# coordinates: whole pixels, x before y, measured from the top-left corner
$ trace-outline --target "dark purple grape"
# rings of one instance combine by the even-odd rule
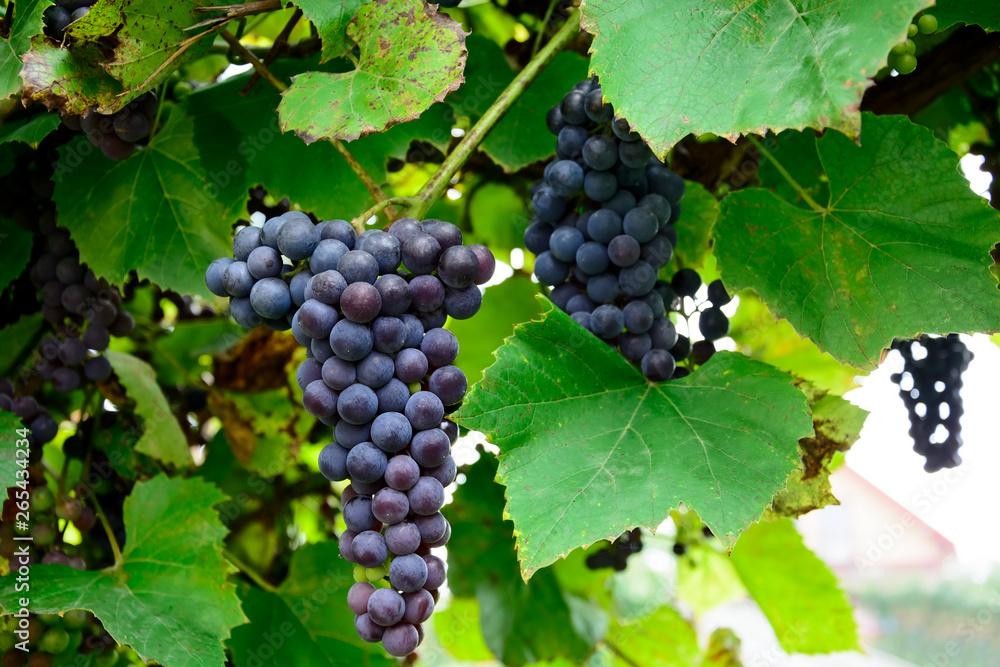
[[[443,560],[436,556],[432,555],[424,555],[423,558],[428,567],[428,577],[424,587],[427,591],[432,591],[436,590],[442,586],[446,579],[446,568]]]
[[[337,402],[336,408],[341,418],[351,424],[359,425],[370,421],[376,416],[378,407],[378,399],[375,393],[371,388],[357,382],[341,392]]]
[[[404,415],[397,412],[389,412],[378,415],[373,422],[371,428],[371,441],[383,451],[391,453],[403,450],[410,442],[413,433],[411,425]],[[387,479],[391,487],[398,488],[394,485]]]
[[[405,493],[391,488],[383,488],[372,497],[372,512],[378,520],[386,524],[396,524],[406,518],[409,511],[409,503]],[[359,450],[361,446],[354,448],[351,452]]]
[[[325,477],[331,481],[342,481],[348,478],[348,472],[346,462],[349,451],[334,442],[326,445],[319,455],[319,467],[320,471]]]
[[[372,323],[372,330],[374,342],[374,349],[387,354],[394,354],[403,349],[406,339],[406,326],[399,317],[383,316],[375,319]]]
[[[433,612],[435,603],[431,594],[426,589],[421,589],[416,591],[407,593],[403,595],[405,606],[404,616],[403,620],[411,624],[418,624],[429,620]]]
[[[84,375],[88,380],[95,382],[99,382],[108,378],[111,374],[113,369],[110,362],[104,357],[97,357],[89,359],[85,362],[83,367]]]
[[[394,377],[384,386],[375,391],[378,399],[378,414],[394,412],[399,413],[403,411],[410,397],[410,393],[406,384]]]
[[[408,283],[400,275],[381,275],[373,284],[380,294],[382,306],[381,314],[385,315],[400,316],[409,309],[412,299]]]
[[[408,238],[402,245],[402,261],[407,270],[416,275],[429,274],[435,269],[442,252],[441,244],[434,237],[429,234],[421,232]]]
[[[405,608],[405,604],[401,595],[392,589],[377,589],[370,597],[368,601],[368,614],[373,621],[383,626],[391,626],[401,621]],[[357,546],[354,551],[357,552]]]
[[[379,267],[375,258],[366,252],[358,250],[352,250],[343,256],[338,263],[337,270],[349,284],[361,282],[373,284],[379,275]]]
[[[446,366],[437,369],[431,375],[428,386],[429,390],[438,396],[445,406],[455,405],[461,402],[465,395],[468,388],[468,381],[463,371],[456,366]]]
[[[371,499],[364,496],[357,496],[347,501],[343,506],[343,517],[348,529],[356,533],[361,533],[371,530],[377,522],[371,510]],[[380,565],[384,557],[376,563]],[[372,568],[375,565],[365,565]]]
[[[354,323],[369,323],[379,315],[382,305],[380,293],[373,285],[366,282],[354,282],[349,284],[342,294],[340,301],[340,306],[345,316]]]
[[[426,582],[428,574],[427,564],[421,557],[415,554],[411,554],[398,557],[392,560],[389,572],[390,582],[394,588],[404,593],[414,592],[421,589]],[[394,491],[391,493],[400,493]]]
[[[437,328],[426,332],[420,345],[420,350],[426,357],[430,367],[435,368],[446,366],[452,364],[458,356],[459,350],[458,338],[451,332],[445,329]]]
[[[367,642],[372,643],[378,642],[384,637],[385,628],[373,621],[367,613],[355,617],[355,628],[360,638]]]
[[[412,307],[419,312],[430,312],[438,309],[444,304],[445,296],[445,287],[437,277],[429,275],[420,275],[413,278],[409,283],[409,287],[412,298]]]
[[[347,598],[349,607],[354,614],[359,615],[367,613],[367,605],[369,599],[376,589],[370,582],[357,582],[349,589]]]
[[[416,515],[429,515],[439,511],[444,504],[444,487],[437,479],[424,476],[419,479],[412,489],[407,491],[411,512]]]
[[[372,332],[369,326],[342,319],[335,324],[330,334],[329,341],[335,353],[341,358],[348,361],[359,361],[369,354],[373,348],[374,340]]]
[[[444,417],[444,406],[439,397],[428,391],[418,391],[409,398],[404,410],[405,415],[415,430],[424,430],[436,427]]]
[[[412,488],[416,483],[420,476],[420,469],[418,464],[409,455],[401,454],[389,459],[384,475],[384,477],[389,487],[401,491],[406,491]]]

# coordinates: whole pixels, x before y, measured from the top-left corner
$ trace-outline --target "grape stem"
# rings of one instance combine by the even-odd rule
[[[114,556],[115,569],[120,568],[123,563],[123,558],[122,553],[110,524],[98,500],[96,493],[90,493],[90,499],[94,506],[97,515],[106,533]]]
[[[770,152],[752,135],[746,135],[748,139],[761,154],[765,158],[774,165],[774,166],[790,185],[812,209],[818,213],[826,213],[827,209],[819,205],[805,190],[802,186],[798,184],[780,162],[778,162]]]
[[[223,557],[260,587],[262,589],[270,593],[277,594],[279,590],[267,581],[258,573],[229,550],[224,548],[222,552]]]
[[[355,230],[360,235],[365,229],[365,223],[369,218],[390,207],[397,203],[406,206],[414,205],[418,203],[418,199],[414,197],[392,197],[382,201],[378,202],[374,205],[352,220],[351,223]]]
[[[417,194],[418,203],[407,213],[412,217],[422,220],[433,203],[442,196],[454,176],[496,124],[547,64],[568,44],[578,35],[580,27],[580,11],[578,10],[571,15],[560,29],[506,88],[448,156],[438,170]]]
[[[237,54],[253,67],[256,72],[281,93],[289,87],[236,38],[227,31],[222,31],[221,35]],[[362,182],[373,198],[378,203],[388,202],[389,198],[373,178],[356,159],[339,139],[331,139],[330,142],[341,155],[355,174]],[[390,203],[384,206],[390,219],[398,218],[398,212]]]
[[[603,642],[616,656],[624,662],[632,667],[639,667],[639,664],[623,653],[621,649],[614,644],[606,640]]]
[[[553,12],[559,0],[550,0],[548,8],[543,18],[537,35],[533,45],[532,54],[532,58],[538,53],[547,28]]]
[[[303,13],[301,9],[296,9],[292,16],[276,38],[262,61],[262,65],[269,66],[277,57],[282,52],[289,47],[288,38],[297,23],[301,20]],[[247,95],[262,76],[256,69],[247,82],[240,91],[240,95]]]

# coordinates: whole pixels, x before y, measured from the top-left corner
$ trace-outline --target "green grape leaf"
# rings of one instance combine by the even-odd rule
[[[549,131],[545,122],[545,115],[551,107],[559,103],[574,84],[587,77],[587,60],[575,53],[563,52],[556,56],[550,64],[546,66],[485,138],[480,149],[508,173],[515,172],[532,163],[549,158],[555,154],[556,138]]]
[[[23,66],[22,58],[31,46],[32,37],[41,33],[43,29],[43,12],[53,4],[52,0],[26,0],[18,3],[13,15],[13,21],[9,28],[7,39],[0,40],[3,48],[0,48],[0,99],[7,99],[21,88],[20,74]],[[8,16],[12,9],[8,5]]]
[[[927,130],[902,117],[865,115],[864,145],[858,146],[840,133],[828,132],[814,143],[829,180],[830,198],[826,205],[799,206],[762,189],[734,192],[722,202],[722,214],[716,226],[715,252],[726,286],[734,291],[753,287],[772,311],[841,362],[860,368],[874,368],[893,336],[910,337],[922,332],[995,332],[1000,321],[1000,294],[990,271],[990,250],[1000,236],[1000,216],[973,192],[957,169],[957,156]]]
[[[227,565],[221,554],[226,530],[212,506],[226,499],[216,488],[198,479],[170,479],[162,475],[136,484],[124,505],[124,525],[127,537],[120,564],[101,571],[78,571],[63,565],[32,565],[30,609],[35,614],[56,613],[71,609],[85,609],[94,613],[116,642],[132,646],[144,661],[153,660],[172,667],[220,667],[224,661],[223,643],[233,627],[246,622],[233,585],[227,582]],[[16,574],[0,579],[0,605],[8,614],[18,607],[18,598],[24,595],[13,590]]]
[[[122,96],[122,86],[99,65],[105,58],[100,46],[92,43],[85,43],[70,49],[61,48],[42,36],[33,37],[31,48],[23,55],[23,66],[19,73],[24,81],[23,100],[40,102],[50,110],[56,110],[72,114],[81,114],[95,104],[104,112],[111,112],[125,105],[129,100],[129,96]]]
[[[0,444],[4,445],[0,449],[0,489],[8,489],[16,484],[18,471],[26,470],[28,460],[26,456],[17,457],[17,451],[16,440],[21,439],[16,430],[25,428],[20,419],[12,413],[0,410]],[[19,461],[25,462],[25,466],[20,465]]]
[[[347,591],[353,585],[352,566],[340,558],[336,541],[304,546],[293,553],[287,577],[275,592],[265,592],[253,587],[244,596],[244,609],[251,623],[235,629],[229,642],[237,667],[298,667],[330,665],[356,665],[366,667],[391,667],[397,663],[383,654],[377,645],[367,644],[358,637],[353,624],[354,616],[346,604]]]
[[[352,218],[367,208],[371,196],[342,157],[329,143],[319,142],[308,146],[292,134],[280,134],[276,109],[281,96],[269,86],[257,85],[245,98],[238,93],[249,77],[249,73],[195,92],[189,99],[190,114],[194,121],[196,143],[215,195],[226,210],[225,219],[232,222],[243,215],[248,188],[264,182],[275,198],[287,196],[303,208],[325,219]],[[378,182],[384,180],[388,158],[405,158],[412,141],[420,139],[441,147],[449,143],[451,123],[446,105],[439,104],[432,107],[417,120],[397,125],[382,133],[368,136],[351,143],[350,152]],[[279,76],[286,77],[304,66],[313,67],[315,62],[277,61],[271,69]],[[326,68],[346,67],[345,61],[332,61]]]
[[[466,472],[467,480],[458,489],[447,513],[453,530],[448,553],[450,589],[460,598],[475,598],[479,606],[479,622],[486,645],[503,664],[516,667],[540,660],[564,657],[574,659],[580,664],[591,648],[573,627],[569,608],[552,570],[542,570],[528,583],[520,581],[515,550],[514,529],[510,522],[503,519],[504,488],[493,481],[497,468],[496,459],[485,454]],[[455,626],[468,633],[475,625],[470,619]]]
[[[422,112],[460,86],[466,57],[465,34],[461,26],[447,15],[436,11],[420,0],[377,0],[363,6],[347,28],[347,35],[360,47],[360,59],[355,71],[340,73],[310,72],[294,77],[292,86],[285,91],[278,109],[282,131],[292,130],[307,143],[331,138],[350,140],[382,131],[390,126],[419,117]]]
[[[654,530],[680,502],[696,510],[727,547],[733,546],[740,532],[758,519],[796,464],[797,440],[811,433],[811,421],[804,397],[783,372],[735,353],[719,353],[690,377],[662,384],[650,383],[614,350],[581,328],[567,315],[552,306],[542,319],[518,326],[454,419],[468,428],[481,431],[501,450],[498,480],[508,488],[505,515],[515,522],[519,560],[525,580],[573,549],[604,539],[613,539],[638,525]]]
[[[157,0],[112,0],[114,8],[120,13],[120,26],[115,32],[116,45],[113,58],[101,66],[130,92],[151,90],[168,78],[174,69],[203,55],[211,45],[212,39],[203,39],[210,34],[204,27],[198,32],[189,29],[209,16],[196,8],[214,4],[205,0],[175,0],[167,4]]]
[[[16,367],[30,351],[30,347],[38,341],[45,323],[40,312],[23,316],[13,323],[0,330],[4,342],[0,349],[0,376],[13,378],[17,373],[32,372],[30,368],[20,370]],[[5,252],[4,257],[5,263],[8,256]]]
[[[674,251],[675,268],[701,268],[711,250],[712,241],[711,237],[713,228],[719,215],[719,201],[699,183],[687,180],[685,194],[681,204],[683,211],[675,225],[678,233],[678,243]]]
[[[534,298],[538,293],[538,286],[525,276],[515,276],[498,285],[487,288],[483,298],[483,305],[477,317],[464,320],[449,320],[447,328],[454,332],[461,342],[461,349],[456,364],[466,375],[471,385],[480,380],[484,371],[496,361],[495,352],[513,332],[515,325],[531,320],[540,314],[539,302]]]
[[[352,49],[352,43],[348,38],[347,31],[348,25],[359,9],[372,0],[294,0],[294,4],[301,9],[305,17],[314,24],[322,41],[321,62],[325,62],[344,55]]]
[[[31,256],[31,251],[34,240],[34,234],[17,226],[10,218],[0,218],[0,290],[4,289],[12,282],[20,276],[27,266]]]
[[[835,576],[823,562],[804,545],[791,520],[783,519],[772,523],[762,522],[752,527],[740,541],[731,558],[736,570],[747,589],[769,620],[783,649],[789,652],[810,654],[860,650],[852,606],[839,586]]]
[[[830,127],[856,138],[861,128],[859,105],[872,77],[884,66],[891,46],[904,39],[911,17],[931,0],[908,0],[859,3],[852,0],[835,0],[818,4],[802,0],[775,3],[758,0],[726,0],[708,7],[698,0],[681,0],[660,11],[651,11],[645,3],[624,3],[617,0],[587,0],[583,6],[583,27],[593,35],[591,70],[600,77],[603,93],[621,115],[628,119],[660,158],[687,134],[713,133],[735,140],[739,135],[787,128]]]
[[[37,149],[42,140],[59,126],[60,120],[57,114],[39,114],[29,118],[5,124],[0,130],[0,144],[17,141],[28,144],[33,149]]]
[[[621,651],[623,655],[616,655],[613,664],[617,667],[639,664],[650,667],[687,667],[697,664],[701,656],[694,627],[674,609],[670,607],[662,607],[650,615],[636,622],[630,623],[623,623],[616,619],[609,628],[607,640]]]
[[[107,159],[84,138],[62,146],[55,176],[55,198],[60,214],[60,224],[69,229],[83,260],[99,275],[116,284],[123,285],[130,271],[135,270],[139,277],[184,294],[210,295],[204,283],[204,269],[215,259],[230,253],[230,228],[225,222],[222,208],[206,180],[193,139],[193,120],[185,115],[183,107],[175,107],[168,121],[146,148],[140,149],[126,161],[114,162]]]
[[[977,0],[937,0],[936,5],[926,12],[936,17],[938,21],[938,33],[958,23],[982,26],[987,32],[1000,30],[1000,5],[994,3]]]
[[[746,598],[746,591],[732,564],[731,558],[701,541],[688,546],[681,562],[683,566],[677,568],[677,583],[676,592],[677,598],[692,609],[698,616],[725,604]]]
[[[143,434],[135,446],[136,451],[175,466],[190,466],[193,462],[185,435],[171,412],[169,404],[156,380],[155,370],[147,363],[131,355],[109,349],[105,355],[131,400],[135,403],[135,414],[142,418]]]

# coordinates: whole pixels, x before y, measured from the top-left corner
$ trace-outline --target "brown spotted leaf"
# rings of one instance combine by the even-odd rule
[[[128,99],[118,97],[122,90],[121,85],[106,73],[98,63],[105,59],[100,47],[95,44],[84,44],[72,49],[60,48],[42,36],[33,37],[31,49],[23,56],[24,64],[20,74],[24,81],[24,101],[42,102],[48,109],[80,114],[93,105],[112,110],[124,104]]]
[[[278,108],[282,131],[292,130],[307,143],[328,139],[351,140],[381,131],[396,124],[417,118],[425,110],[462,84],[466,58],[465,33],[460,25],[445,14],[436,12],[421,0],[378,0],[362,7],[347,29],[348,37],[360,47],[360,60],[355,70],[344,73],[309,72],[295,77]]]

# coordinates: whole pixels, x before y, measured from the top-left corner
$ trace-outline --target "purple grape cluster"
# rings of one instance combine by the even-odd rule
[[[956,333],[943,337],[922,336],[917,339],[895,340],[891,346],[900,352],[904,359],[904,372],[891,375],[891,380],[900,387],[899,394],[907,408],[911,427],[908,432],[914,442],[914,451],[926,458],[924,467],[927,472],[936,472],[943,468],[952,468],[962,463],[957,451],[962,444],[960,419],[964,412],[961,390],[963,384],[962,375],[974,357]]]
[[[540,282],[552,287],[550,299],[582,326],[618,349],[625,358],[641,367],[644,376],[660,382],[687,373],[676,365],[689,354],[667,313],[676,297],[667,292],[668,284],[658,280],[659,271],[670,262],[679,236],[673,225],[679,217],[686,183],[657,159],[624,118],[616,117],[610,104],[604,102],[599,84],[594,79],[579,82],[547,115],[546,124],[557,137],[557,157],[545,167],[544,182],[537,183],[532,192],[533,221],[523,235],[527,249],[537,255],[534,271]]]
[[[158,109],[158,101],[155,93],[149,92],[140,96],[115,113],[102,115],[94,106],[81,115],[64,114],[61,116],[63,124],[74,131],[82,131],[94,146],[100,148],[107,158],[117,161],[124,160],[131,156],[139,142],[148,137],[153,131]]]
[[[15,395],[15,388],[13,382],[7,378],[0,378],[0,411],[13,412],[30,429],[33,445],[41,445],[50,441],[57,435],[58,425],[45,408],[41,406],[33,396],[27,395]]]
[[[309,355],[296,372],[306,411],[333,429],[334,439],[319,455],[320,470],[330,481],[351,481],[341,495],[346,530],[338,538],[342,557],[355,565],[356,584],[347,597],[359,636],[397,656],[412,654],[422,639],[422,623],[429,618],[446,575],[444,562],[429,550],[447,544],[452,529],[441,512],[445,499],[444,488],[455,480],[457,469],[450,452],[459,428],[445,416],[460,406],[468,387],[467,376],[454,364],[460,348],[456,336],[444,328],[447,318],[466,319],[478,313],[482,300],[481,286],[493,276],[496,261],[485,245],[464,245],[460,228],[439,220],[399,219],[387,231],[369,230],[358,236],[346,220],[332,220],[315,224],[304,214],[288,213],[238,231],[234,241],[235,259],[215,260],[205,275],[211,292],[230,296],[233,317],[246,326],[263,324],[289,329]]]
[[[29,275],[32,283],[39,291],[43,318],[52,325],[54,333],[41,342],[35,370],[59,392],[67,393],[76,389],[85,381],[103,381],[112,373],[111,364],[101,353],[108,348],[112,336],[123,337],[131,334],[135,325],[133,317],[121,308],[122,296],[119,290],[96,276],[81,260],[67,230],[55,226],[55,213],[45,213],[38,225],[45,239],[45,250],[32,265]]]

